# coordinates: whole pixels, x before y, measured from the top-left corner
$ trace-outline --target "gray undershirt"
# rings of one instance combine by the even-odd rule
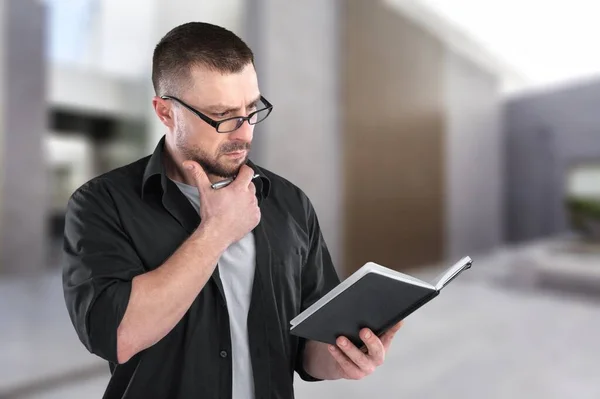
[[[225,294],[230,323],[232,350],[231,356],[233,376],[232,399],[254,399],[254,384],[252,367],[249,350],[247,324],[247,317],[250,303],[255,267],[255,245],[253,233],[249,233],[244,238],[228,247],[218,261],[219,272]],[[198,189],[193,186],[174,181],[198,212],[200,203]]]

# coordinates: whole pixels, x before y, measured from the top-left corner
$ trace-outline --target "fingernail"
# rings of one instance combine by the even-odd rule
[[[346,346],[347,344],[347,340],[345,339],[341,339],[340,341],[340,345],[342,346]]]
[[[365,339],[370,339],[371,337],[371,332],[369,331],[368,330],[365,334]]]
[[[335,346],[331,345],[329,345],[329,350],[333,352],[334,350],[335,352]]]
[[[191,164],[187,164],[185,167],[186,169],[191,170],[193,169],[193,165]]]

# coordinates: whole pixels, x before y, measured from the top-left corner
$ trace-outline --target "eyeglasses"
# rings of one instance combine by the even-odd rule
[[[255,110],[247,116],[237,116],[217,121],[207,116],[176,97],[165,95],[160,97],[166,100],[172,100],[177,102],[200,118],[201,119],[213,127],[220,133],[229,133],[239,129],[246,120],[251,126],[261,122],[267,118],[273,109],[273,105],[266,100],[263,96],[260,97],[259,106],[260,109]],[[260,105],[262,102],[262,108]]]

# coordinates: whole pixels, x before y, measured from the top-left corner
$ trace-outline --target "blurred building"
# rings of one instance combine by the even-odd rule
[[[5,34],[19,43],[32,42],[32,47],[8,47],[8,65],[28,60],[38,66],[38,71],[9,67],[8,83],[21,76],[37,90],[26,97],[5,96],[7,109],[27,110],[27,119],[8,111],[6,132],[22,129],[26,135],[5,134],[5,149],[17,149],[17,139],[37,161],[35,168],[23,156],[24,150],[7,150],[3,199],[3,271],[43,267],[41,250],[56,247],[61,236],[63,207],[73,190],[91,177],[147,154],[164,131],[152,115],[149,75],[152,46],[170,28],[189,19],[189,15],[225,25],[247,39],[256,53],[261,86],[276,107],[271,119],[257,131],[254,155],[256,161],[296,182],[313,198],[326,236],[341,273],[348,273],[370,258],[398,269],[428,264],[464,254],[492,249],[502,243],[502,201],[500,107],[498,67],[480,62],[482,49],[471,46],[469,55],[455,51],[462,44],[448,38],[438,23],[435,30],[387,2],[306,2],[294,5],[275,1],[171,2],[165,8],[161,1],[148,2],[86,1],[75,3],[56,1],[5,3],[12,22]],[[32,9],[47,26],[25,32],[10,31],[11,26],[29,26],[15,17],[28,18]],[[39,261],[24,261],[22,245],[29,245],[28,254]],[[37,175],[45,185],[22,184]],[[24,206],[23,196],[37,201],[36,206]],[[22,86],[13,84],[9,90],[22,93]]]
[[[559,393],[574,385],[588,390],[577,397],[597,397],[596,376],[586,374],[595,363],[593,330],[599,314],[594,306],[548,295],[518,296],[513,287],[552,280],[562,290],[600,292],[598,241],[573,239],[573,229],[600,237],[600,209],[584,201],[600,199],[600,63],[593,41],[600,29],[589,1],[373,0],[210,0],[0,0],[0,329],[0,353],[9,369],[0,369],[0,397],[21,398],[73,384],[72,393],[50,397],[87,397],[76,383],[91,377],[90,397],[103,391],[107,368],[79,345],[62,304],[59,259],[66,201],[76,188],[95,176],[149,154],[165,131],[153,113],[150,74],[153,47],[169,29],[194,19],[224,25],[245,39],[255,52],[261,92],[274,104],[274,113],[256,129],[252,156],[255,162],[295,182],[310,196],[340,275],[344,277],[369,260],[396,269],[425,273],[469,253],[479,263],[465,283],[444,301],[423,313],[406,336],[413,344],[393,360],[386,380],[371,382],[377,389],[406,397],[421,397],[434,385],[442,395],[448,386],[456,397],[482,397],[481,389],[499,389],[494,397],[539,397],[547,385],[522,381],[528,376],[548,376],[549,392]],[[560,372],[545,369],[559,355],[572,357],[560,364]],[[353,385],[337,385],[349,395],[363,393]],[[587,347],[563,344],[569,334],[580,334],[573,340]],[[557,308],[566,319],[557,330],[554,319]],[[398,375],[409,375],[401,387],[393,386]],[[557,19],[570,28],[557,28]],[[403,365],[401,359],[419,359]]]
[[[153,46],[169,28],[191,19],[205,20],[224,25],[245,38],[256,53],[261,88],[276,106],[270,121],[257,129],[253,156],[257,162],[289,178],[304,189],[315,203],[325,234],[342,275],[371,259],[398,269],[428,265],[469,254],[485,253],[504,244],[568,230],[562,205],[561,177],[537,178],[531,185],[523,180],[534,164],[543,169],[553,154],[538,154],[539,162],[525,152],[527,136],[514,124],[525,123],[522,104],[545,103],[552,100],[506,101],[505,92],[522,89],[533,83],[462,29],[444,12],[452,9],[430,1],[311,1],[294,4],[269,0],[232,0],[215,2],[84,0],[75,3],[61,0],[4,2],[3,46],[3,157],[1,270],[5,272],[44,268],[61,238],[63,208],[71,192],[89,178],[148,154],[164,131],[152,114],[149,72]],[[551,131],[545,118],[531,138],[533,147]],[[534,205],[547,193],[552,209]],[[549,105],[547,117],[558,117]],[[543,139],[544,145],[565,146]],[[582,138],[581,148],[590,148]]]

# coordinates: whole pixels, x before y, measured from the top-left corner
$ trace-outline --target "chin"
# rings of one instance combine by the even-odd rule
[[[247,162],[247,156],[246,158],[239,160],[233,160],[224,164],[222,168],[230,171],[234,174],[237,174],[242,166]]]
[[[219,176],[223,178],[233,178],[238,174],[242,164],[240,163],[234,166],[230,165],[222,165],[219,169]]]

